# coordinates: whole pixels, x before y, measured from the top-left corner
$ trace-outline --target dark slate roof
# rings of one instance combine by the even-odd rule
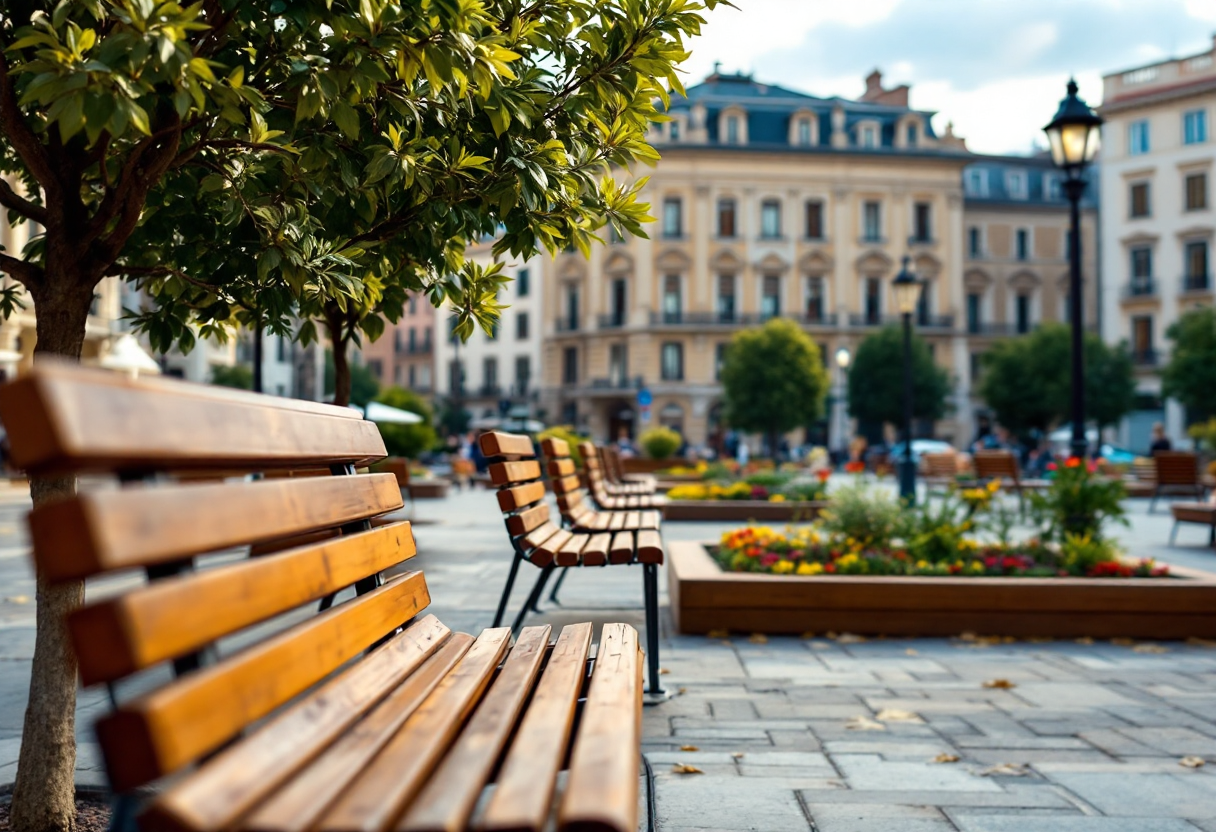
[[[963,183],[966,202],[975,206],[1012,204],[1046,206],[1067,206],[1067,201],[1061,189],[1051,192],[1050,181],[1063,182],[1063,174],[1055,168],[1048,154],[1043,152],[1032,156],[992,156],[974,155],[974,161],[963,170]],[[1095,169],[1091,167],[1088,177],[1088,186],[1081,204],[1088,208],[1096,207],[1098,178]],[[1020,171],[1028,181],[1024,197],[1017,196],[1009,188],[1011,181],[1010,172]],[[986,176],[987,192],[978,192],[974,189],[971,171],[982,171]]]

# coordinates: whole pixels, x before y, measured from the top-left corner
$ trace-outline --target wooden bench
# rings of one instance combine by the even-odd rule
[[[547,439],[542,442],[542,451],[547,461],[547,468],[564,526],[571,530],[585,532],[618,532],[624,530],[659,530],[661,521],[661,512],[655,509],[600,511],[595,510],[586,499],[586,490],[577,476],[574,462],[567,442],[559,439]]]
[[[41,507],[29,517],[37,569],[49,581],[93,579],[105,589],[67,620],[83,685],[107,684],[113,708],[95,724],[116,804],[115,828],[129,828],[136,811],[143,832],[267,832],[283,830],[637,830],[642,662],[636,630],[624,624],[605,624],[591,673],[592,624],[567,625],[552,646],[550,626],[525,628],[513,646],[507,628],[489,628],[476,637],[451,631],[425,609],[431,600],[423,573],[409,567],[416,548],[409,522],[371,522],[403,506],[393,474],[355,474],[355,468],[385,455],[376,426],[339,408],[182,383],[140,379],[70,366],[44,364],[0,391],[0,408],[17,464],[31,473],[116,474],[121,487],[92,490]],[[168,470],[261,471],[326,466],[332,476],[180,484],[158,477]],[[278,541],[274,552],[247,558],[245,546]],[[172,663],[177,679],[146,672]],[[150,578],[131,587],[131,572]],[[558,774],[569,769],[560,795]]]
[[[1174,545],[1178,526],[1183,523],[1190,523],[1207,526],[1209,530],[1209,546],[1216,546],[1216,492],[1205,502],[1192,502],[1174,503],[1170,506],[1174,521],[1169,538],[1169,545]]]
[[[1015,491],[1018,497],[1020,510],[1025,511],[1024,491],[1048,487],[1046,481],[1022,479],[1016,455],[1010,450],[977,450],[972,457],[972,463],[977,481],[984,482],[995,480]]]
[[[607,492],[616,495],[641,494],[654,494],[657,488],[657,479],[651,474],[629,475],[624,474],[619,450],[614,446],[597,446],[601,463],[606,478]]]
[[[956,452],[951,451],[940,453],[926,453],[921,456],[921,469],[927,486],[942,486],[951,487],[957,484],[960,478],[959,463],[959,457]]]
[[[663,505],[666,501],[662,495],[654,494],[633,494],[622,496],[614,496],[607,491],[606,480],[597,448],[592,442],[580,443],[579,449],[583,459],[588,488],[594,501],[599,508],[608,511],[653,509]]]
[[[1152,458],[1154,466],[1154,487],[1148,513],[1153,513],[1158,497],[1173,494],[1185,494],[1201,500],[1205,492],[1205,487],[1201,480],[1198,455],[1192,452],[1178,451],[1155,451]]]
[[[646,654],[649,682],[648,692],[654,700],[664,695],[659,680],[659,637],[658,568],[664,561],[662,542],[657,530],[625,530],[588,533],[562,529],[552,521],[541,471],[531,439],[527,436],[496,431],[483,434],[479,440],[484,456],[491,461],[488,471],[495,487],[514,555],[494,621],[494,626],[501,624],[520,565],[526,562],[540,569],[540,574],[511,627],[518,630],[529,611],[535,611],[548,580],[559,570],[563,579],[569,568],[636,564],[642,566],[646,631]]]

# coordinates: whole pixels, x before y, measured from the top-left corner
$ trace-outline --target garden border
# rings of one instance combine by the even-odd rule
[[[670,500],[662,506],[664,521],[736,522],[808,522],[815,519],[827,505],[828,501],[780,501],[776,502],[757,500]]]
[[[803,576],[724,572],[706,549],[714,543],[684,541],[668,543],[668,580],[671,608],[678,633],[703,634],[716,630],[749,633],[784,634],[846,632],[864,635],[911,636],[951,636],[967,632],[997,636],[1074,638],[1088,636],[1169,639],[1216,636],[1216,574],[1171,566],[1171,578],[1039,578],[868,576],[853,575]]]

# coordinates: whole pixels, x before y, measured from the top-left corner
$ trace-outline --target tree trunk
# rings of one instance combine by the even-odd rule
[[[348,353],[348,341],[344,336],[344,328],[339,318],[332,316],[327,316],[326,323],[330,338],[334,365],[334,404],[345,407],[349,405],[352,385]]]
[[[12,832],[71,832],[75,827],[74,771],[76,758],[75,719],[77,665],[64,622],[65,616],[83,603],[84,585],[80,580],[49,585],[40,574],[37,578],[36,637],[29,692],[10,816]],[[47,273],[48,283],[55,286],[34,293],[37,334],[35,361],[48,356],[59,356],[79,361],[94,287],[75,275]],[[31,495],[34,508],[73,495],[76,489],[75,476],[31,477]]]
[[[263,374],[264,352],[263,324],[260,318],[254,328],[252,388],[254,392],[263,393]]]

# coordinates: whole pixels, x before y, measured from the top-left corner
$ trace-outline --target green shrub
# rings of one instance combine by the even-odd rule
[[[399,424],[381,423],[377,424],[390,455],[414,459],[422,452],[433,447],[437,440],[437,435],[432,423],[432,414],[429,405],[418,393],[398,387],[388,387],[377,396],[376,401],[388,406],[415,413],[421,416],[423,421],[416,424]]]
[[[866,546],[885,546],[899,529],[901,521],[901,506],[892,495],[884,491],[871,489],[865,483],[860,482],[833,490],[831,496],[831,505],[821,515],[823,529],[830,534],[857,541]]]
[[[1122,481],[1099,478],[1085,461],[1071,458],[1055,470],[1050,486],[1042,492],[1030,492],[1031,511],[1036,524],[1043,528],[1045,539],[1062,541],[1065,535],[1089,536],[1096,540],[1101,538],[1103,525],[1109,520],[1129,525],[1121,501],[1127,493]]]
[[[227,366],[217,365],[212,367],[210,383],[220,386],[246,390],[253,390],[253,373],[249,367],[242,365]]]
[[[548,428],[537,435],[537,440],[542,441],[549,438],[564,440],[569,446],[571,457],[577,468],[583,468],[583,459],[579,447],[580,443],[587,442],[589,438],[578,434],[572,425],[561,425]]]
[[[679,433],[668,428],[659,426],[646,430],[639,437],[640,444],[648,457],[657,460],[664,460],[669,458],[682,446],[683,440]]]
[[[794,477],[793,473],[770,470],[768,471],[760,471],[747,475],[743,481],[750,485],[762,487],[770,490],[774,490],[778,489],[792,481]]]

